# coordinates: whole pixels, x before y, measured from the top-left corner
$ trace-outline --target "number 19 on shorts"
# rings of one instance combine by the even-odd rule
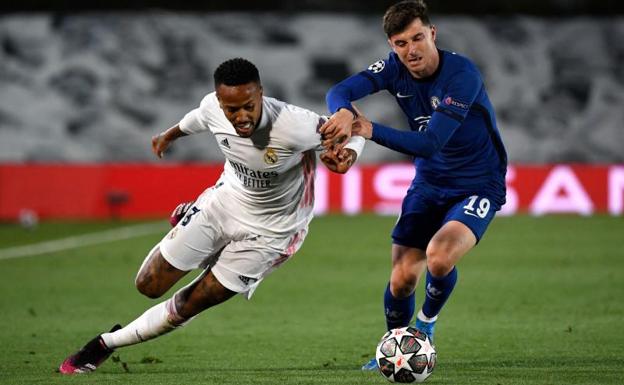
[[[478,216],[480,218],[484,218],[486,217],[491,206],[490,202],[488,198],[480,198],[476,195],[471,195],[468,202],[463,208],[466,215]]]

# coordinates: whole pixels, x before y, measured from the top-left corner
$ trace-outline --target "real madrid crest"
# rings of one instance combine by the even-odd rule
[[[440,103],[440,99],[436,96],[432,96],[431,99],[431,103],[432,107],[434,110],[438,107]]]
[[[277,162],[278,158],[277,154],[274,149],[268,147],[264,155],[264,162],[268,164],[274,164]]]

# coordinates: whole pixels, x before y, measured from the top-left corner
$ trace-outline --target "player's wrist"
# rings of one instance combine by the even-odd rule
[[[353,110],[347,107],[340,107],[338,111],[339,112],[346,111],[345,115],[350,114],[351,114],[353,120],[357,118],[357,113]]]

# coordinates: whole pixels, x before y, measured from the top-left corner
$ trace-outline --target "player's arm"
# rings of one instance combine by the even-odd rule
[[[155,155],[161,158],[169,146],[177,139],[184,136],[205,131],[209,129],[210,113],[211,108],[214,108],[215,100],[213,94],[208,94],[201,102],[199,107],[187,113],[178,124],[157,135],[152,137],[152,150]]]
[[[363,150],[365,142],[364,138],[360,136],[350,137],[348,144],[343,148],[337,148],[333,146],[320,154],[320,159],[329,170],[336,173],[343,174],[349,170],[356,161]]]
[[[362,115],[357,118],[353,126],[353,133],[362,136],[388,148],[413,156],[427,158],[439,151],[448,141],[455,131],[459,128],[469,111],[470,107],[482,85],[481,79],[478,74],[463,72],[455,77],[448,87],[448,92],[444,97],[444,101],[433,113],[425,131],[403,131],[372,122]]]
[[[159,134],[152,137],[152,151],[158,158],[162,158],[165,151],[175,140],[179,138],[188,134],[181,130],[179,124],[174,126]]]
[[[326,101],[328,108],[332,115],[328,121],[321,127],[320,131],[323,136],[323,146],[328,148],[336,143],[340,144],[350,137],[352,124],[357,117],[357,112],[352,106],[351,102],[362,98],[379,90],[375,84],[380,82],[375,80],[372,76],[366,72],[361,72],[342,81],[331,88],[326,95]]]

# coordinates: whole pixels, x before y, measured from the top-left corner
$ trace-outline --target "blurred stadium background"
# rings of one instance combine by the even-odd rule
[[[175,2],[114,2],[85,4],[78,1],[2,3],[0,28],[0,220],[12,220],[25,212],[44,218],[141,217],[162,215],[176,200],[192,198],[220,172],[221,153],[210,135],[178,142],[161,162],[150,153],[150,136],[174,124],[213,89],[211,75],[217,64],[233,56],[247,57],[259,66],[267,95],[325,113],[324,94],[333,83],[387,55],[388,49],[379,20],[389,2],[319,1],[298,2]],[[619,166],[624,160],[624,19],[621,2],[609,1],[481,1],[469,3],[458,1],[430,2],[433,20],[439,27],[439,46],[471,57],[480,67],[493,102],[512,165],[509,174],[510,198],[504,213],[601,212],[623,214],[624,172]],[[400,166],[407,158],[369,142],[361,161],[362,169],[341,179],[321,173],[317,188],[318,212],[396,212],[398,200],[412,176],[410,168]],[[360,103],[369,117],[396,127],[405,127],[401,113],[389,95],[381,94]],[[173,178],[166,191],[156,191],[165,176]],[[399,165],[388,170],[379,165]]]
[[[0,273],[0,384],[160,384],[205,383],[228,384],[378,384],[386,382],[375,374],[359,372],[360,365],[370,357],[384,327],[380,303],[389,270],[389,234],[395,218],[377,214],[395,214],[414,171],[407,158],[369,142],[358,166],[342,177],[318,168],[315,211],[325,215],[313,220],[307,242],[295,258],[264,283],[250,303],[238,299],[197,318],[191,325],[161,340],[126,349],[91,376],[68,379],[54,373],[63,357],[115,321],[126,323],[155,302],[137,294],[131,282],[145,254],[167,229],[166,216],[179,201],[192,199],[220,175],[222,158],[210,134],[178,141],[162,161],[150,152],[150,136],[171,126],[213,89],[212,72],[221,61],[239,55],[258,64],[267,94],[324,113],[324,94],[331,84],[387,55],[388,49],[381,27],[381,14],[392,1],[308,1],[147,2],[134,0],[98,2],[24,0],[0,3]],[[440,359],[430,384],[573,385],[622,384],[624,361],[624,301],[624,220],[624,2],[583,0],[429,0],[433,21],[439,26],[439,46],[471,56],[483,72],[510,158],[507,205],[489,228],[486,240],[461,262],[461,283],[440,320],[436,344]],[[369,117],[397,127],[406,127],[391,96],[380,94],[360,104]]]

